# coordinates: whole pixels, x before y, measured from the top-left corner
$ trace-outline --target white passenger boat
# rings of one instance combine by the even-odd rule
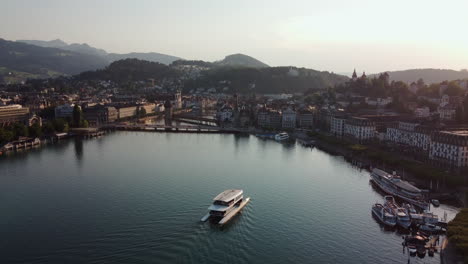
[[[403,180],[397,175],[392,175],[380,169],[374,168],[371,173],[371,177],[373,182],[381,189],[386,193],[401,199],[414,205],[424,210],[429,209],[429,204],[426,200],[425,202],[422,191],[408,182]]]
[[[393,227],[397,224],[397,220],[396,217],[390,209],[381,204],[377,203],[372,206],[372,213],[384,224],[388,226]]]
[[[230,189],[224,191],[215,197],[212,205],[208,207],[209,212],[200,220],[204,222],[210,219],[217,223],[221,225],[226,223],[240,211],[250,200],[250,198],[243,199],[243,190],[234,189]]]
[[[396,203],[393,196],[386,196],[384,197],[385,201],[385,205],[389,207],[393,212],[396,216],[398,225],[406,229],[408,229],[409,228],[411,224],[411,220],[409,215],[406,209],[402,207],[399,207]]]
[[[289,139],[289,137],[288,133],[284,132],[282,132],[277,134],[276,134],[274,138],[277,141],[284,141]]]

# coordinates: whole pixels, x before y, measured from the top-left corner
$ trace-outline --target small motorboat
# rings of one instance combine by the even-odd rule
[[[377,203],[372,206],[372,212],[379,220],[379,221],[388,226],[393,227],[397,224],[397,219],[395,215],[390,208],[378,203]]]
[[[422,225],[421,226],[420,224],[419,229],[426,232],[433,233],[441,232],[442,230],[443,229],[439,226],[433,224],[429,224],[427,223]]]
[[[435,207],[439,207],[440,205],[440,204],[439,200],[435,199],[432,199],[431,202]]]

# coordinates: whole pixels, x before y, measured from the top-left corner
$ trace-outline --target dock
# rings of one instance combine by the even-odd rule
[[[235,216],[241,210],[245,207],[250,200],[250,196],[243,201],[242,202],[237,208],[233,210],[222,219],[221,220],[218,224],[221,225],[225,224]]]

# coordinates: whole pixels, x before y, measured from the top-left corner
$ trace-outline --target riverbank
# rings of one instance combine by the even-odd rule
[[[417,185],[430,190],[430,199],[438,199],[451,204],[461,207],[467,207],[468,188],[466,186],[466,177],[455,175],[436,167],[404,156],[400,153],[394,153],[382,149],[382,147],[370,145],[363,145],[350,142],[320,133],[313,133],[303,134],[301,138],[305,137],[315,139],[315,146],[333,155],[341,155],[347,160],[360,166],[365,168],[378,167],[388,171],[395,171],[404,178],[409,181],[415,182]],[[300,138],[302,135],[295,135]],[[452,192],[455,188],[456,192]]]

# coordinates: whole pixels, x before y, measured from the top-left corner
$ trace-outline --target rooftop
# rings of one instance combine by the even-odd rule
[[[214,198],[215,201],[219,201],[226,202],[226,203],[232,200],[243,193],[243,190],[235,189],[228,189],[230,190],[226,190],[221,193]]]
[[[451,135],[464,136],[468,136],[468,130],[457,130],[453,131],[440,131],[440,133],[450,134]]]

